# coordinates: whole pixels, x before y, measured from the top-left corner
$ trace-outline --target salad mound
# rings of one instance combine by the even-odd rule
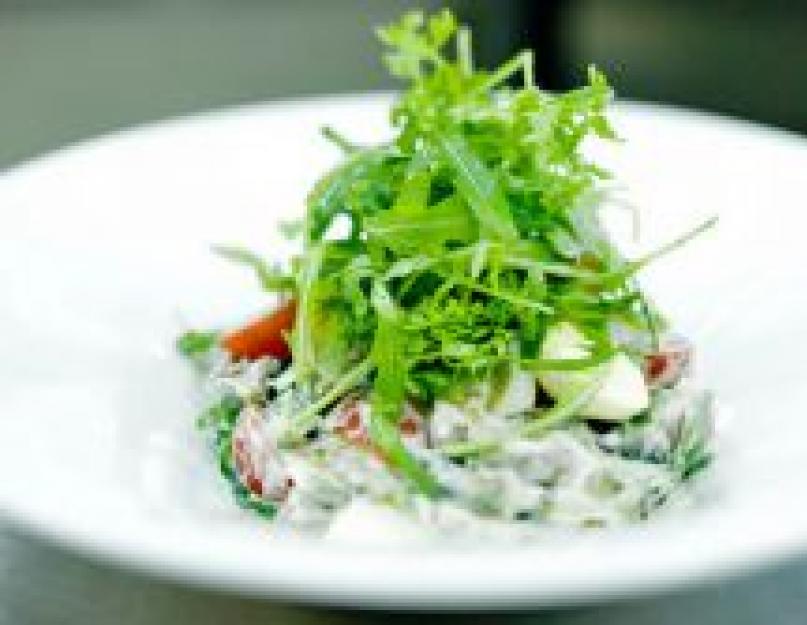
[[[603,526],[645,519],[666,502],[686,500],[686,483],[711,461],[711,395],[692,382],[692,348],[675,334],[635,280],[641,269],[714,224],[713,219],[647,256],[627,260],[615,247],[600,222],[609,174],[582,154],[583,141],[616,139],[605,113],[613,94],[604,75],[591,67],[586,85],[562,95],[544,91],[533,82],[533,55],[526,50],[491,72],[474,67],[470,32],[447,11],[427,17],[416,11],[378,31],[388,69],[407,84],[391,111],[395,139],[377,146],[357,146],[331,128],[323,133],[344,152],[343,162],[320,180],[307,197],[305,217],[294,229],[303,249],[283,271],[242,248],[221,248],[220,254],[254,268],[263,288],[278,302],[272,311],[238,330],[184,333],[177,347],[205,371],[212,401],[199,421],[212,436],[221,468],[241,504],[275,520],[278,526],[339,538],[356,533],[400,539],[414,534],[529,533],[548,526]]]

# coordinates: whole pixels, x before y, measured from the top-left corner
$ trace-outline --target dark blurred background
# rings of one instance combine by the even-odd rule
[[[621,97],[678,103],[756,120],[807,132],[807,2],[778,0],[456,0],[452,2],[375,0],[0,0],[0,166],[8,165],[45,150],[121,126],[235,103],[306,94],[387,88],[391,86],[380,65],[370,26],[392,19],[406,7],[419,6],[428,9],[447,3],[476,28],[479,57],[485,64],[501,60],[519,46],[529,45],[537,49],[539,74],[545,86],[556,89],[577,84],[590,60],[607,68]]]

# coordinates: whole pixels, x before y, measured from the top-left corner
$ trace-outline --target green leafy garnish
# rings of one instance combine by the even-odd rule
[[[679,474],[683,480],[689,480],[711,464],[713,457],[713,451],[709,442],[710,433],[704,429],[704,425],[711,422],[706,416],[711,413],[713,400],[711,393],[703,393],[697,400],[692,408],[694,414],[688,415],[680,421],[680,425],[678,430],[671,460],[671,465]]]
[[[217,345],[219,333],[214,331],[198,331],[192,330],[184,333],[177,339],[176,346],[180,354],[188,358],[196,358],[204,355]]]
[[[218,457],[219,470],[230,485],[237,502],[242,507],[253,511],[267,519],[273,518],[276,513],[276,506],[259,495],[252,492],[242,483],[236,470],[233,455],[233,433],[239,416],[244,406],[243,400],[234,395],[226,394],[217,403],[209,407],[199,418],[198,423],[199,427],[210,429],[214,432],[214,442]]]
[[[611,140],[617,138],[605,115],[613,94],[603,73],[589,67],[586,85],[566,93],[551,93],[534,84],[532,53],[522,52],[492,71],[474,67],[470,31],[458,25],[449,10],[428,17],[416,11],[378,30],[388,70],[406,84],[391,113],[396,138],[384,145],[364,147],[327,128],[322,133],[345,153],[344,161],[320,180],[309,195],[302,227],[303,253],[293,261],[291,276],[279,275],[252,253],[227,247],[218,252],[253,268],[265,289],[295,292],[298,314],[291,339],[295,384],[315,398],[294,417],[292,440],[311,427],[330,406],[361,385],[373,400],[369,436],[382,455],[421,492],[436,495],[440,487],[400,440],[398,425],[406,400],[428,409],[436,400],[457,398],[505,369],[568,370],[597,366],[621,348],[614,343],[612,325],[622,324],[655,339],[661,321],[635,282],[635,274],[649,263],[710,226],[711,222],[652,254],[631,262],[623,259],[602,230],[596,208],[601,181],[610,175],[584,156],[580,146],[589,138]],[[573,322],[591,343],[590,358],[560,361],[540,360],[537,355],[548,325],[561,321]],[[555,407],[525,427],[525,437],[569,421],[595,388]],[[337,238],[330,232],[337,218],[349,221],[348,233]]]

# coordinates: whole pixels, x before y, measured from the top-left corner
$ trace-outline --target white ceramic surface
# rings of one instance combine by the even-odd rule
[[[212,243],[240,243],[282,259],[290,249],[275,233],[275,222],[299,215],[306,189],[338,155],[317,134],[325,122],[368,142],[386,133],[385,96],[363,96],[249,107],[139,128],[62,150],[0,175],[0,517],[19,528],[95,558],[175,580],[243,593],[308,602],[362,606],[491,608],[559,605],[661,590],[732,574],[802,552],[807,546],[807,503],[803,496],[807,462],[807,390],[804,360],[807,350],[804,223],[807,140],[744,123],[660,107],[621,104],[615,117],[626,144],[597,149],[616,172],[628,198],[643,210],[645,245],[661,242],[715,211],[721,215],[719,228],[646,272],[645,283],[699,348],[699,368],[725,404],[720,458],[705,489],[706,500],[692,511],[627,530],[551,540],[526,549],[476,545],[462,551],[352,549],[268,538],[261,522],[235,509],[193,429],[196,406],[193,377],[172,351],[172,340],[182,328],[239,319],[265,304],[248,273],[209,254]]]

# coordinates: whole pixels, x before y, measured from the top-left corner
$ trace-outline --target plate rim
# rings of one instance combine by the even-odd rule
[[[529,592],[521,588],[512,593],[502,593],[500,586],[494,594],[479,594],[479,588],[455,588],[448,593],[445,589],[422,596],[422,589],[410,588],[397,594],[361,591],[339,595],[334,593],[334,587],[306,588],[265,577],[255,580],[243,579],[243,575],[218,574],[184,558],[159,558],[156,543],[147,550],[138,549],[136,544],[112,540],[110,534],[99,534],[74,526],[49,524],[34,508],[16,505],[0,497],[0,520],[15,532],[33,537],[51,545],[116,567],[198,587],[257,597],[284,598],[303,603],[349,607],[404,608],[409,610],[444,609],[466,609],[470,610],[578,605],[629,596],[645,595],[695,585],[711,579],[735,577],[807,553],[807,530],[798,531],[794,523],[774,540],[755,543],[756,549],[748,550],[732,559],[710,560],[701,566],[653,577],[637,576],[594,589],[590,586]],[[68,158],[73,154],[135,134],[158,133],[161,129],[178,125],[214,123],[218,120],[271,111],[277,112],[300,107],[343,105],[379,105],[390,100],[392,92],[370,92],[305,97],[244,104],[158,120],[116,130],[70,144],[29,159],[0,171],[0,181],[37,168],[50,161]],[[796,132],[757,123],[676,106],[626,101],[617,103],[618,110],[652,112],[730,127],[739,131],[765,135],[804,147],[807,140]]]

